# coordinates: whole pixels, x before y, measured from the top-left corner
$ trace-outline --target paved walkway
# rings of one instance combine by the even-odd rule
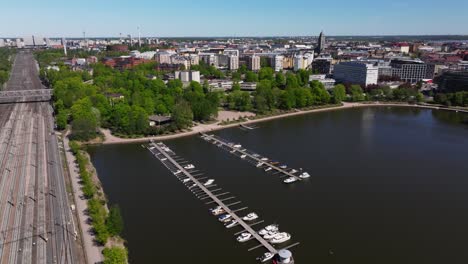
[[[213,124],[199,124],[193,127],[191,131],[174,134],[173,135],[159,136],[136,138],[129,139],[116,137],[107,129],[101,129],[101,132],[105,135],[105,140],[101,143],[106,144],[123,144],[130,143],[147,142],[151,140],[165,140],[188,136],[199,134],[200,132],[207,133],[210,131],[220,130],[239,126],[241,124],[245,125],[277,119],[316,112],[320,112],[359,107],[386,106],[394,106],[409,107],[455,111],[463,111],[463,109],[447,108],[441,108],[437,106],[429,105],[420,105],[401,103],[388,103],[384,102],[362,103],[353,103],[343,102],[343,106],[336,106],[307,110],[297,110],[294,112],[271,116],[228,125],[220,125],[220,121]]]
[[[69,146],[69,141],[66,134],[63,140],[64,140],[65,152],[73,189],[74,198],[76,203],[76,210],[78,211],[78,215],[82,238],[86,255],[87,263],[92,264],[98,263],[103,261],[103,257],[101,252],[103,248],[98,246],[94,243],[94,237],[90,233],[92,227],[88,222],[88,216],[84,213],[87,209],[87,201],[79,197],[83,197],[83,193],[81,189],[80,180],[80,176],[78,172],[78,168],[75,161],[75,156],[73,155]]]

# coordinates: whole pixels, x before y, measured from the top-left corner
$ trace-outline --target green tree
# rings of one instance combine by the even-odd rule
[[[263,80],[268,80],[272,81],[274,78],[274,71],[272,68],[268,67],[265,67],[260,69],[258,74],[258,78],[260,81]]]
[[[174,105],[174,108],[172,113],[172,117],[173,121],[177,128],[182,129],[184,129],[191,126],[194,116],[191,108],[187,101],[183,100],[180,101]]]
[[[365,98],[363,92],[363,91],[360,85],[351,85],[350,89],[351,97],[352,101],[363,101]]]
[[[249,71],[246,73],[245,80],[247,82],[258,82],[258,75],[251,71]]]
[[[104,259],[103,263],[106,264],[127,264],[128,262],[128,254],[127,249],[115,246],[110,248],[105,248],[102,253],[103,253]]]
[[[340,103],[344,100],[346,99],[346,89],[344,85],[340,84],[334,86],[332,91],[333,97],[333,102],[336,104]]]
[[[109,214],[106,220],[106,223],[108,231],[112,236],[117,236],[121,234],[124,228],[123,219],[121,215],[120,209],[117,205],[113,205],[109,210]]]
[[[98,117],[93,109],[90,99],[86,97],[77,101],[71,109],[72,115],[72,133],[73,137],[82,140],[88,140],[94,138],[98,129],[99,123]]]
[[[286,76],[286,88],[299,88],[300,86],[299,82],[296,75],[292,73],[288,72]]]
[[[276,74],[275,79],[275,85],[278,87],[283,88],[286,84],[286,79],[283,73],[281,72],[280,72]]]
[[[311,84],[312,86],[311,91],[312,95],[315,99],[315,103],[320,104],[328,104],[330,101],[330,95],[326,89],[325,88],[323,84],[319,82],[317,83],[312,82]]]

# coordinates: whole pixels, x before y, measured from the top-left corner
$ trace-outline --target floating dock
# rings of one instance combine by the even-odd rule
[[[265,157],[254,152],[246,149],[239,145],[217,136],[204,133],[201,133],[201,138],[223,149],[240,158],[249,162],[257,167],[261,168],[265,171],[268,172],[279,175],[279,178],[290,177],[300,181],[304,179],[299,176],[303,171],[290,168],[281,168],[278,162],[275,162],[265,158]]]
[[[255,239],[259,244],[254,247],[249,249],[249,251],[263,247],[270,252],[277,255],[278,251],[270,242],[259,235],[257,231],[252,228],[264,222],[263,220],[257,219],[255,221],[247,223],[241,217],[237,215],[237,212],[245,211],[249,207],[234,208],[232,207],[241,203],[240,201],[233,201],[235,197],[224,191],[215,184],[208,185],[200,181],[207,178],[194,167],[189,169],[186,168],[188,163],[177,155],[163,143],[155,143],[152,140],[148,148],[157,159],[177,177],[180,181],[184,183],[195,196],[207,204],[215,204],[223,209],[225,213],[231,215],[231,219],[237,221],[237,226],[241,227],[242,231],[235,234],[236,235],[243,233],[250,233],[252,236],[251,240]],[[231,204],[225,204],[224,201],[229,201]],[[291,245],[297,245],[300,243],[295,243]]]

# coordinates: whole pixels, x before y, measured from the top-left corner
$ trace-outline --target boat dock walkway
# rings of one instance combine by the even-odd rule
[[[281,164],[277,166],[277,161],[276,163],[252,151],[246,149],[241,146],[214,135],[210,135],[205,133],[201,133],[201,137],[206,141],[218,146],[234,155],[238,156],[242,159],[247,161],[260,168],[268,169],[269,166],[272,173],[280,175],[280,178],[286,177],[290,177],[294,178],[299,181],[304,180],[295,173],[303,173],[299,170],[293,170],[290,168],[286,169],[280,168]]]
[[[202,183],[196,175],[203,176],[196,168],[186,169],[186,165],[181,165],[180,158],[175,153],[162,143],[156,143],[152,141],[148,148],[156,158],[162,162],[180,181],[184,183],[197,198],[201,199],[206,203],[213,203],[223,208],[225,212],[231,216],[232,220],[237,221],[237,226],[241,226],[243,231],[251,234],[252,236],[251,240],[255,239],[260,245],[255,246],[254,249],[262,247],[266,248],[271,253],[276,254],[278,251],[271,243],[258,234],[256,230],[252,227],[264,222],[258,218],[256,222],[248,223],[235,213],[248,209],[247,207],[237,208],[239,209],[230,208],[234,205],[240,204],[240,201],[234,202],[230,204],[225,204],[224,201],[232,201],[235,197],[230,196],[229,192],[225,192],[215,184]],[[219,194],[215,194],[216,191],[223,192]],[[224,196],[221,199],[220,196]],[[212,201],[207,200],[208,198]]]

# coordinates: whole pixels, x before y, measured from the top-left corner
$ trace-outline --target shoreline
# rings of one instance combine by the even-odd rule
[[[229,128],[237,127],[241,125],[245,125],[263,122],[278,119],[301,115],[318,112],[332,111],[360,107],[382,107],[386,106],[409,107],[428,109],[437,110],[441,110],[457,112],[463,112],[468,113],[468,110],[452,108],[446,108],[438,106],[401,103],[388,103],[382,102],[360,103],[349,103],[343,102],[341,106],[336,106],[312,109],[308,110],[299,110],[295,112],[282,114],[256,119],[225,125],[219,125],[219,123],[206,125],[202,124],[196,126],[192,128],[192,131],[184,132],[176,134],[163,136],[156,136],[137,138],[131,138],[129,139],[117,137],[111,134],[110,130],[106,129],[101,129],[101,131],[104,135],[105,138],[103,142],[96,145],[126,144],[146,142],[150,140],[167,140],[190,136],[192,136],[201,133],[205,133],[213,131],[217,131]]]

